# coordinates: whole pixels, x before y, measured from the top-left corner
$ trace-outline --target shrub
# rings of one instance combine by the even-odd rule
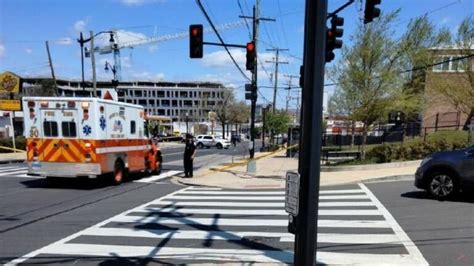
[[[391,162],[394,156],[394,146],[392,145],[388,145],[382,144],[384,145],[377,146],[373,148],[367,152],[367,158],[374,159],[376,163],[382,163]]]

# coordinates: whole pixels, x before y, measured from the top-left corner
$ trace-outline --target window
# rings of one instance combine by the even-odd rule
[[[58,127],[56,122],[52,121],[44,121],[43,126],[44,136],[49,137],[57,137],[58,135]]]
[[[136,132],[136,122],[135,121],[131,121],[131,127],[130,125],[131,133],[131,134],[135,134]]]
[[[433,66],[433,72],[460,72],[465,71],[468,62],[467,58],[462,59],[458,59],[462,56],[440,56],[436,59],[436,63],[441,63],[438,65]]]
[[[135,97],[142,97],[142,91],[140,90],[136,90],[135,93]]]
[[[204,139],[208,140],[212,140],[213,138],[210,136],[205,136]]]
[[[75,137],[77,136],[76,129],[76,123],[74,122],[63,122],[61,123],[62,127],[62,136],[65,137]]]

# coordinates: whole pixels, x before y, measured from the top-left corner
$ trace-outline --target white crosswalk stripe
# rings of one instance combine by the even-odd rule
[[[12,264],[34,262],[36,256],[47,255],[69,256],[87,261],[87,257],[146,257],[173,264],[202,263],[214,262],[219,263],[231,262],[240,263],[292,263],[294,235],[287,231],[288,217],[284,209],[284,198],[281,190],[263,191],[246,191],[205,188],[188,187],[127,211],[12,261]],[[417,248],[387,210],[364,185],[360,184],[352,189],[322,190],[318,222],[318,248],[317,255],[318,263],[327,264],[389,265],[428,265]],[[157,249],[156,243],[165,243]]]
[[[27,176],[28,168],[26,164],[16,164],[14,165],[0,165],[0,177],[18,177],[33,178],[37,178],[32,176]]]

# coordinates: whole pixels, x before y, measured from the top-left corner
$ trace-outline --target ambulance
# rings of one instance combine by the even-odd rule
[[[28,174],[46,177],[83,177],[94,178],[102,176],[111,176],[114,183],[120,184],[128,172],[148,172],[159,173],[161,169],[162,157],[157,145],[147,138],[146,122],[146,115],[142,106],[96,98],[40,97],[25,97],[22,99],[24,115],[25,136],[27,140],[27,152]]]

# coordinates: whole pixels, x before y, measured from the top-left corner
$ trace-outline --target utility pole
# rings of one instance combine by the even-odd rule
[[[275,61],[265,61],[268,63],[275,63],[275,79],[274,86],[273,105],[273,113],[275,113],[276,107],[277,88],[278,82],[278,66],[280,63],[283,64],[288,64],[288,62],[286,61],[279,61],[279,52],[282,51],[288,51],[288,49],[272,48],[274,49],[268,49],[265,51],[276,51],[276,54]]]
[[[52,60],[50,52],[48,40],[44,43],[46,44],[46,48],[48,56],[49,65],[51,70],[51,72],[54,84],[55,91],[55,95],[58,96],[58,92],[57,83],[56,79],[52,62]]]
[[[91,49],[90,47],[91,54],[92,70],[93,88],[93,97],[97,97],[97,89],[96,72],[95,57],[94,42],[94,38],[93,31],[90,31],[90,35]]]
[[[300,149],[298,172],[300,176],[299,189],[299,211],[295,219],[296,224],[294,265],[314,266],[316,262],[316,256],[319,196],[320,174],[320,158],[321,138],[322,108],[324,84],[324,73],[326,57],[326,30],[327,0],[322,0],[316,1],[310,0],[306,0],[305,15],[304,54],[302,71],[302,113],[301,126],[302,132],[299,145]]]
[[[258,43],[259,24],[260,20],[265,21],[275,21],[275,19],[266,18],[260,17],[259,8],[260,4],[260,0],[256,0],[256,4],[253,8],[253,17],[245,16],[239,16],[240,18],[249,19],[253,19],[253,33],[252,39],[254,46],[255,51],[257,51]],[[256,98],[256,94],[251,101],[251,117],[250,134],[251,146],[249,147],[249,151],[250,159],[254,159],[255,149],[255,136],[256,138],[255,129],[255,119],[257,96]],[[257,75],[258,69],[257,65],[258,61],[258,52],[254,59],[254,68],[252,72],[251,83],[252,87],[258,92],[258,84]]]
[[[291,84],[292,86],[292,78],[296,78],[300,76],[292,75],[284,75],[284,76],[289,78],[288,87],[287,89],[288,91],[287,99],[286,104],[286,112],[288,112],[289,104],[290,99],[291,101],[290,92],[291,88],[292,90]]]

